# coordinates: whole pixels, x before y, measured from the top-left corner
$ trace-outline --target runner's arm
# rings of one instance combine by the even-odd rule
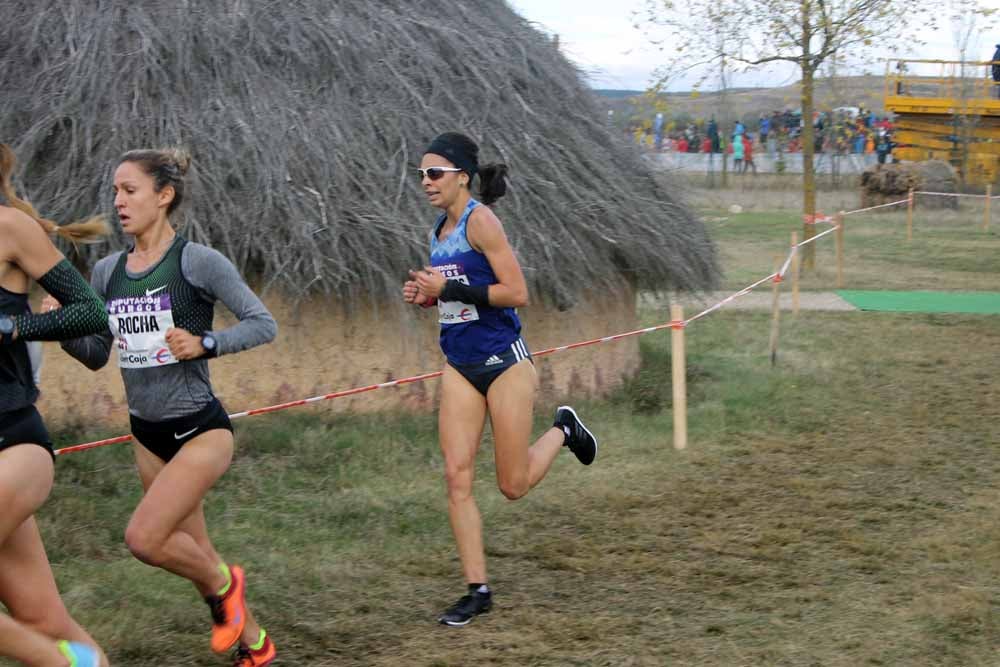
[[[63,304],[63,308],[48,313],[19,315],[14,317],[16,337],[28,340],[63,340],[94,333],[107,328],[107,315],[101,301],[84,279],[55,247],[40,226],[24,214],[12,210],[0,216],[0,231],[8,242],[4,259],[15,264]]]
[[[525,278],[501,223],[494,213],[487,206],[479,206],[470,215],[467,231],[470,244],[476,249],[485,254],[498,281],[488,286],[488,305],[495,307],[522,307],[528,305],[529,295]]]
[[[238,318],[238,323],[226,330],[207,332],[189,332],[195,335],[211,334],[217,342],[217,355],[230,354],[271,342],[277,334],[277,325],[272,315],[245,282],[232,262],[218,251],[199,244],[189,243],[185,247],[182,257],[182,270],[187,280],[213,301],[218,299]]]
[[[79,361],[91,370],[96,371],[106,365],[109,359],[113,341],[113,336],[106,322],[102,332],[62,342],[60,347],[71,356]],[[103,303],[106,294],[107,284],[118,257],[120,253],[116,253],[101,260],[95,265],[91,278],[91,285],[94,291]],[[102,304],[102,311],[106,311]]]

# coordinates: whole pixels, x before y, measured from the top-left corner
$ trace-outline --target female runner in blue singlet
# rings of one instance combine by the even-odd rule
[[[107,233],[106,223],[97,220],[60,227],[42,217],[15,193],[10,179],[15,163],[11,148],[0,143],[0,507],[0,601],[8,613],[0,615],[0,655],[27,665],[94,667],[106,664],[103,654],[85,630],[70,616],[60,597],[34,515],[49,495],[54,477],[52,444],[44,423],[34,405],[38,395],[26,341],[67,339],[107,329],[107,315],[99,298],[47,237],[54,233],[77,242]],[[59,313],[33,315],[28,308],[28,291],[33,279],[65,306]]]
[[[432,265],[410,273],[411,279],[403,285],[404,301],[425,307],[437,305],[441,327],[440,343],[447,360],[443,374],[439,418],[439,437],[444,457],[450,519],[469,592],[439,617],[441,624],[463,626],[492,607],[492,595],[488,585],[480,514],[472,494],[475,460],[488,414],[492,425],[498,485],[504,495],[512,500],[522,497],[542,479],[563,446],[568,446],[582,463],[588,466],[596,457],[597,441],[569,406],[557,408],[554,425],[531,445],[530,441],[537,376],[515,309],[528,303],[527,284],[500,221],[489,206],[505,193],[506,165],[478,166],[478,146],[463,134],[445,133],[434,140],[426,151],[419,170],[430,205],[445,211],[438,219],[430,239]],[[477,174],[480,179],[480,202],[471,197],[470,187]]]

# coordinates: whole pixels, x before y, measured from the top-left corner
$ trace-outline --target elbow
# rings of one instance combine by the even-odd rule
[[[276,338],[278,331],[278,326],[273,316],[269,313],[265,312],[244,320],[244,322],[252,322],[252,333],[253,343],[245,344],[237,350],[229,350],[227,347],[227,353],[249,348],[270,343]]]
[[[514,307],[519,308],[528,306],[530,301],[529,294],[526,288],[518,291],[515,295],[515,300]]]
[[[110,358],[111,350],[110,346],[99,346],[86,339],[77,339],[69,341],[64,341],[60,343],[61,348],[71,357],[91,371],[98,371],[104,367],[108,362]]]
[[[111,356],[111,347],[107,347],[94,354],[92,354],[81,360],[84,365],[91,371],[99,371],[107,365]]]
[[[95,372],[100,370],[107,365],[108,358],[97,360],[87,360],[82,363],[90,370]]]
[[[278,327],[276,322],[273,317],[269,319],[264,330],[264,342],[269,343],[273,341],[277,336],[278,331]]]
[[[97,353],[75,353],[71,350],[67,350],[72,356],[89,370],[94,371],[98,371],[108,364],[110,357],[110,349],[103,354]]]

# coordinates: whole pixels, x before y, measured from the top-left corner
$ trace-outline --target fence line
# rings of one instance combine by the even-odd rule
[[[768,282],[781,283],[799,249],[832,233],[843,232],[843,217],[886,207],[910,203],[912,197],[899,201],[840,213],[835,216],[816,215],[806,222],[813,224],[820,222],[831,223],[832,227],[810,238],[792,245],[786,258],[778,270],[737,291],[689,318],[674,317],[680,310],[672,310],[672,317],[669,322],[622,333],[544,349],[532,355],[539,357],[598,344],[612,342],[631,337],[668,329],[681,332],[694,322],[710,314]],[[363,393],[420,382],[440,377],[443,371],[435,371],[396,380],[343,390],[275,405],[247,410],[229,415],[231,420],[259,415]],[[132,439],[132,435],[125,435],[57,449],[55,455],[63,455],[126,442]],[[950,196],[994,199],[999,197],[953,193],[913,192],[927,196]],[[686,444],[686,428],[675,430],[675,447],[682,450]],[[686,363],[682,358],[673,363]],[[686,427],[686,414],[682,418]]]
[[[957,197],[979,198],[984,199],[992,199],[999,198],[984,194],[982,195],[977,194],[955,193],[934,192],[928,191],[915,191],[914,194],[934,196]]]
[[[887,207],[897,206],[902,204],[906,204],[909,202],[909,198],[901,200],[878,205],[846,212],[840,214],[846,216],[870,211]]]

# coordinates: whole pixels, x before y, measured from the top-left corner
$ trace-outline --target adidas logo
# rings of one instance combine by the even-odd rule
[[[484,366],[489,366],[493,365],[502,364],[503,360],[496,355],[492,355],[489,359],[484,362]]]

